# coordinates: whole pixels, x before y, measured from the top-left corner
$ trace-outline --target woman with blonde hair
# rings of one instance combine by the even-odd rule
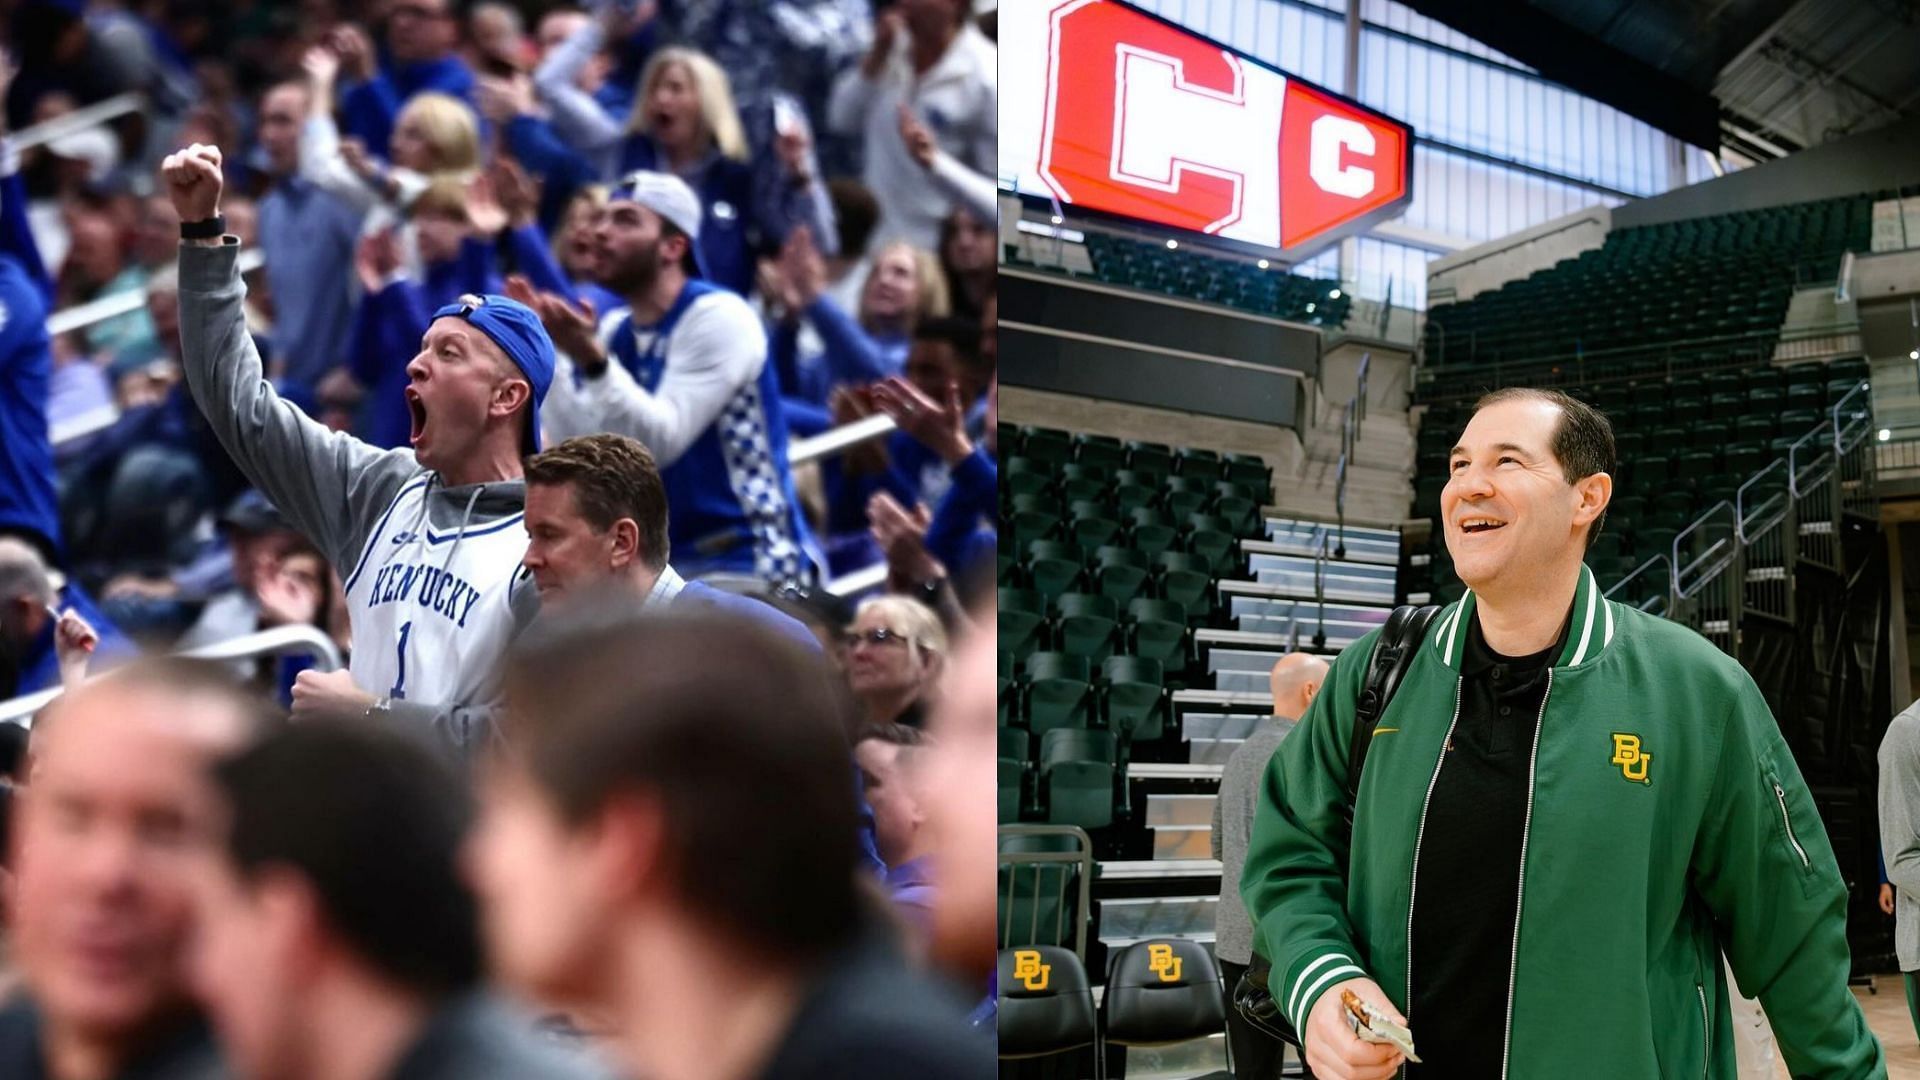
[[[780,295],[772,298],[784,309],[784,320],[773,336],[770,355],[781,373],[783,393],[795,401],[824,405],[835,386],[869,384],[903,372],[915,329],[922,320],[946,317],[950,312],[949,284],[936,256],[905,241],[888,242],[872,254],[867,277],[861,291],[857,317],[848,313],[826,294],[825,260],[803,232],[790,240],[772,277],[778,283]]]
[[[601,50],[611,31],[606,21],[621,18],[611,4],[604,19],[587,20],[541,64],[531,85],[551,114],[551,122],[535,117],[532,99],[499,79],[482,79],[481,95],[490,117],[503,121],[513,155],[550,185],[577,183],[581,177],[612,179],[638,169],[670,173],[684,180],[699,195],[703,209],[696,249],[706,278],[746,296],[754,286],[756,253],[775,251],[796,225],[808,225],[819,235],[833,237],[830,203],[813,166],[810,137],[801,110],[774,105],[776,134],[770,147],[750,147],[725,73],[707,54],[680,46],[658,49],[642,72],[632,110],[622,125],[577,85],[576,74]]]
[[[351,141],[343,143],[333,117],[334,87],[341,59],[327,46],[315,45],[302,61],[311,83],[310,113],[300,135],[300,172],[305,179],[369,215],[364,227],[369,232],[398,223],[409,204],[437,178],[468,179],[480,168],[480,144],[477,117],[462,100],[440,92],[425,92],[412,96],[397,114],[385,165],[368,157],[366,149]]]
[[[849,687],[868,725],[897,723],[919,729],[944,670],[949,646],[947,634],[936,612],[917,600],[899,595],[884,595],[864,601],[843,638],[843,665]]]

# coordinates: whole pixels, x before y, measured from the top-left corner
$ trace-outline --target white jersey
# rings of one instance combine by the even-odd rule
[[[351,618],[353,648],[350,667],[356,686],[376,697],[445,707],[485,703],[499,683],[500,662],[517,631],[509,596],[528,543],[521,512],[442,533],[430,527],[425,510],[430,478],[425,475],[403,486],[376,526],[344,588]]]

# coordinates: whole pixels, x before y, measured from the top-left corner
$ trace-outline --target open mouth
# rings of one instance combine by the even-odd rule
[[[1489,518],[1474,517],[1462,519],[1459,526],[1463,532],[1472,535],[1490,532],[1505,527],[1506,523]]]
[[[419,391],[411,386],[404,392],[411,418],[410,445],[418,445],[424,435],[427,419],[427,410]]]

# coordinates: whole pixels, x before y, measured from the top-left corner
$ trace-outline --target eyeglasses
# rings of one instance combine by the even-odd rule
[[[896,644],[904,646],[913,640],[907,636],[897,633],[886,628],[877,628],[863,632],[855,632],[842,635],[841,642],[844,648],[851,651],[863,643],[869,643],[876,646],[885,646]]]

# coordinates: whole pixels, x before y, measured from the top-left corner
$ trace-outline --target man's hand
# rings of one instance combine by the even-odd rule
[[[519,229],[536,223],[541,189],[540,183],[529,176],[513,158],[501,156],[487,173],[499,206],[507,213],[509,228]]]
[[[1889,883],[1881,883],[1879,890],[1879,907],[1882,912],[1890,916],[1895,914],[1895,894],[1893,886]]]
[[[518,116],[536,114],[531,80],[527,76],[517,74],[511,78],[489,75],[480,75],[476,83],[477,99],[483,116],[497,124],[504,124]]]
[[[341,66],[339,57],[333,50],[325,45],[314,45],[306,50],[302,57],[301,67],[307,77],[314,96],[313,109],[330,112],[332,107],[331,95]]]
[[[467,212],[470,224],[479,236],[490,240],[496,237],[507,227],[509,215],[495,196],[493,184],[488,173],[474,174],[467,184]]]
[[[1316,1001],[1301,1033],[1307,1065],[1319,1080],[1388,1080],[1405,1061],[1404,1054],[1392,1045],[1369,1043],[1360,1039],[1347,1024],[1341,991],[1351,990],[1362,999],[1399,1021],[1405,1020],[1372,979],[1362,977],[1342,981],[1324,990]]]
[[[598,317],[592,301],[583,299],[577,305],[558,294],[536,291],[524,277],[515,274],[506,280],[506,295],[530,307],[541,319],[556,349],[567,354],[586,375],[594,378],[604,370],[608,358],[597,340]]]
[[[161,167],[162,183],[181,222],[200,222],[214,217],[218,212],[223,183],[221,151],[217,147],[197,143],[165,157]]]
[[[951,468],[973,453],[973,445],[966,432],[966,411],[956,383],[949,382],[943,402],[936,403],[912,384],[899,377],[891,377],[872,387],[872,401],[877,408],[892,418],[901,429],[934,452]]]
[[[260,609],[262,626],[312,625],[319,613],[322,598],[319,586],[277,569],[262,579],[255,589]]]
[[[924,169],[930,170],[933,166],[937,145],[931,131],[915,114],[907,104],[903,103],[899,106],[899,130],[910,156]]]
[[[802,225],[791,230],[782,248],[779,263],[781,271],[791,289],[793,304],[797,310],[811,305],[824,291],[826,284],[825,261],[813,240],[810,228]]]
[[[348,670],[323,673],[309,669],[297,674],[292,690],[292,718],[301,721],[328,718],[355,717],[365,715],[377,699],[356,687]]]
[[[374,48],[366,33],[357,25],[349,23],[338,26],[328,34],[327,45],[339,59],[339,65],[351,78],[362,82],[370,80],[377,74]]]
[[[884,490],[872,495],[867,508],[871,534],[886,556],[889,568],[889,586],[897,591],[912,589],[947,577],[945,565],[927,550],[924,537],[931,520],[931,511],[923,504],[918,504],[910,512]]]
[[[356,255],[356,270],[365,293],[370,296],[383,290],[402,263],[396,232],[392,227],[367,234],[361,239]]]
[[[74,610],[70,609],[59,617],[55,630],[56,659],[63,687],[71,688],[84,681],[89,658],[99,642],[98,635],[88,622]]]

